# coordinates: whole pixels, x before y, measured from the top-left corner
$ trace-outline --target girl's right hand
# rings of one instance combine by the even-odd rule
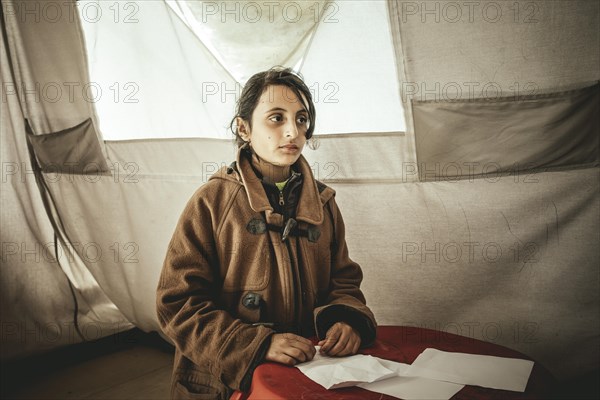
[[[279,334],[273,334],[270,346],[264,360],[276,362],[287,365],[292,366],[298,363],[312,360],[316,352],[316,350],[311,341],[303,337],[290,333],[283,333]]]

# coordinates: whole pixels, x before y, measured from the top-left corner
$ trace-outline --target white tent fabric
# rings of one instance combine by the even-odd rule
[[[278,2],[272,10],[263,4],[262,18],[256,22],[243,2],[181,1],[172,6],[178,9],[187,5],[197,11],[196,16],[191,10],[185,21],[163,1],[151,1],[114,3],[86,0],[78,2],[87,46],[92,82],[101,94],[94,97],[104,138],[110,140],[145,138],[199,137],[230,138],[228,126],[243,84],[249,76],[247,71],[256,72],[277,64],[299,66],[313,95],[317,109],[317,134],[357,132],[397,132],[405,129],[400,99],[385,1],[305,2]],[[199,39],[207,36],[213,41],[225,39],[218,49],[233,49],[239,52],[222,57],[233,64],[224,66],[210,49],[211,43]],[[297,48],[296,29],[304,33],[310,26],[309,42]],[[298,22],[292,14],[294,8],[304,3]],[[239,65],[241,57],[248,59],[251,53],[253,58],[245,65]],[[196,37],[193,27],[209,31]],[[253,44],[264,40],[263,47],[257,50]],[[323,23],[313,24],[318,16]],[[121,11],[116,18],[115,8]],[[378,99],[372,102],[364,99]]]
[[[422,179],[422,171],[435,170],[431,164],[421,165],[417,144],[424,128],[412,121],[419,117],[420,101],[408,96],[407,90],[436,87],[435,82],[475,82],[482,86],[497,78],[502,88],[514,80],[520,84],[535,81],[536,73],[543,74],[537,86],[563,104],[586,91],[598,93],[590,84],[600,78],[598,28],[599,8],[586,2],[509,2],[522,8],[518,18],[509,14],[508,3],[481,2],[489,13],[458,24],[450,13],[450,2],[436,2],[439,11],[427,9],[427,2],[374,2],[387,7],[396,60],[363,60],[362,50],[347,59],[362,67],[349,66],[346,71],[334,65],[338,57],[328,53],[328,36],[338,34],[319,25],[303,63],[307,76],[317,80],[321,70],[327,80],[338,72],[347,82],[368,82],[347,92],[356,97],[359,94],[396,90],[406,112],[406,129],[352,129],[359,125],[344,125],[341,132],[330,125],[317,137],[318,150],[304,151],[317,177],[337,190],[337,199],[345,218],[351,257],[360,263],[365,273],[364,291],[379,323],[423,326],[487,340],[520,350],[547,366],[560,379],[598,369],[598,344],[600,339],[598,262],[600,212],[598,153],[582,159],[580,149],[598,140],[590,133],[570,153],[570,160],[545,171],[502,169],[499,174],[469,175],[466,171],[450,180],[435,172],[432,179]],[[234,156],[232,141],[213,138],[102,141],[110,172],[79,175],[43,173],[65,236],[72,241],[96,244],[87,251],[77,250],[81,262],[60,264],[77,288],[83,283],[74,271],[89,275],[125,319],[145,330],[158,330],[154,312],[154,292],[166,246],[183,205],[197,187]],[[217,132],[220,124],[226,124],[232,114],[192,103],[203,81],[179,67],[193,64],[217,82],[234,82],[195,37],[174,19],[179,17],[164,2],[155,2],[152,14],[162,34],[149,33],[119,47],[111,42],[120,62],[131,66],[131,80],[145,83],[140,88],[176,87],[181,97],[170,97],[171,108],[155,102],[161,99],[161,91],[149,92],[144,101],[129,109],[129,104],[114,104],[123,120],[129,111],[146,117],[160,128],[154,132]],[[379,119],[399,121],[401,103],[387,103],[388,95],[361,97],[358,108],[340,101],[339,112],[347,108],[368,127]],[[481,136],[489,132],[477,131],[477,119],[465,111],[469,107],[453,102],[454,112],[437,113],[449,104],[445,98],[426,104],[432,111],[427,116],[444,142],[443,117]],[[12,147],[20,160],[27,160],[21,117],[28,115],[17,99],[10,103],[10,123],[5,121],[3,108],[2,143],[23,143]],[[535,102],[535,131],[568,140],[568,124],[547,124],[551,115],[544,102]],[[10,188],[18,194],[6,197],[10,209],[34,208],[43,222],[39,203],[28,205],[18,199],[35,199],[35,187],[26,189],[13,181]],[[15,214],[12,224],[27,223],[27,232],[10,232],[11,242],[20,240],[18,235],[34,244],[49,237],[32,238],[37,222]],[[94,114],[89,109],[58,125],[33,126],[35,133],[48,133],[74,126]],[[22,272],[14,272],[24,264],[13,257],[3,262],[2,279],[23,282]],[[91,49],[90,43],[111,47],[104,37],[114,30],[96,24],[95,41],[88,41],[88,54],[102,54]],[[492,111],[488,118],[498,123],[498,132],[510,128],[520,135],[525,127],[513,126],[510,119]],[[105,85],[113,81],[125,82],[101,65],[111,61],[104,56],[94,64]],[[179,107],[198,117],[180,125],[163,119]],[[35,78],[43,83],[51,74],[66,74],[64,65],[45,64]],[[23,57],[2,58],[2,82],[10,82],[5,66],[25,61]],[[155,74],[135,62],[160,60],[165,63]],[[566,122],[593,118],[593,109],[582,114],[565,112]],[[7,42],[12,54],[34,45],[23,42]],[[42,24],[26,26],[32,38],[46,33]],[[447,148],[447,162],[458,158],[460,146]],[[391,83],[377,75],[396,69],[397,79]],[[514,55],[535,44],[546,44],[532,54]],[[492,7],[500,7],[509,18],[492,18]],[[69,55],[85,66],[79,46]],[[480,36],[491,44],[489,48],[471,39]],[[9,305],[23,292],[10,292]],[[319,115],[327,113],[325,104],[317,104]],[[102,321],[106,323],[119,323],[119,315]],[[480,95],[469,106],[486,103]],[[40,318],[32,308],[19,311]],[[35,294],[28,298],[32,305],[41,301]],[[107,303],[98,297],[99,303],[89,302],[91,308]],[[481,161],[495,161],[488,151]],[[562,90],[591,86],[575,93]],[[40,277],[40,284],[51,282],[49,277]],[[125,123],[119,129],[139,129]],[[537,4],[532,17],[528,4]],[[44,235],[52,235],[46,223]],[[14,32],[13,24],[2,31]],[[494,55],[480,60],[475,55]],[[528,159],[537,159],[537,154],[527,154]],[[357,40],[350,44],[367,45]]]
[[[238,82],[245,82],[256,71],[262,71],[279,64],[296,65],[300,64],[320,22],[327,11],[336,7],[336,3],[322,0],[311,2],[284,1],[268,3],[242,2],[184,1],[167,1],[168,4],[211,52],[218,62]]]
[[[598,1],[585,1],[515,2],[484,1],[471,3],[445,2],[422,3],[398,1],[389,2],[396,9],[395,30],[403,44],[404,62],[406,78],[402,85],[404,99],[425,100],[440,100],[509,97],[517,97],[584,86],[598,80]]]
[[[23,2],[2,2],[2,36],[0,56],[2,84],[1,141],[2,178],[1,203],[2,266],[1,270],[3,339],[2,359],[9,358],[86,340],[92,340],[132,327],[97,284],[83,263],[77,264],[78,254],[70,250],[76,238],[64,245],[63,232],[53,232],[53,227],[47,216],[43,199],[47,197],[36,183],[35,173],[28,156],[25,117],[29,120],[36,133],[56,132],[76,124],[94,113],[91,104],[85,101],[84,84],[89,80],[78,22],[75,18],[71,24],[40,18],[43,3],[30,4],[28,10]]]
[[[406,128],[402,104],[400,100],[398,78],[395,66],[393,45],[390,33],[386,1],[344,1],[332,3],[337,6],[324,10],[324,22],[320,24],[300,70],[305,77],[310,88],[315,90],[316,96],[315,104],[318,112],[317,134],[360,132],[404,132]]]
[[[157,137],[227,137],[226,126],[234,109],[234,94],[239,85],[216,61],[210,52],[163,1],[131,2],[136,8],[124,10],[124,3],[92,2],[80,2],[79,6],[87,47],[92,81],[104,94],[93,99],[99,115],[109,116],[100,120],[99,127],[106,139],[123,139]],[[121,10],[120,18],[105,17],[112,14],[111,7]]]

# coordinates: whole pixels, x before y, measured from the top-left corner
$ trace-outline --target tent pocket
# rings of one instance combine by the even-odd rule
[[[105,172],[109,169],[102,153],[97,133],[91,119],[89,118],[75,126],[58,132],[43,134],[34,134],[27,120],[26,125],[28,133],[28,138],[41,170],[48,173],[71,173],[80,174]]]

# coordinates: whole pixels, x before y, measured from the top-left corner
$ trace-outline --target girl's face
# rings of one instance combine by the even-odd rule
[[[272,164],[280,166],[288,166],[293,164],[300,156],[306,141],[306,133],[309,127],[308,112],[292,90],[286,86],[280,85],[268,86],[261,96],[252,114],[252,128],[248,122],[238,118],[238,132],[245,141],[250,141],[253,150],[260,158]]]

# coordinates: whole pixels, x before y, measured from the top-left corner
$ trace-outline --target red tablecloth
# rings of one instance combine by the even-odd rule
[[[360,353],[404,363],[411,364],[421,352],[428,348],[434,348],[445,351],[526,359],[530,358],[516,351],[494,344],[470,338],[428,329],[410,327],[380,326],[377,330],[377,340],[371,348],[361,349]],[[337,400],[396,399],[393,397],[369,391],[356,387],[328,390],[310,380],[296,368],[274,363],[266,363],[259,366],[254,373],[250,393],[235,392],[231,400],[264,400],[269,399],[286,400],[290,399]],[[535,363],[527,385],[526,391],[522,393],[471,386],[466,386],[451,399],[496,399],[500,400],[523,399],[536,399],[548,397],[556,382],[550,373],[540,364]]]

